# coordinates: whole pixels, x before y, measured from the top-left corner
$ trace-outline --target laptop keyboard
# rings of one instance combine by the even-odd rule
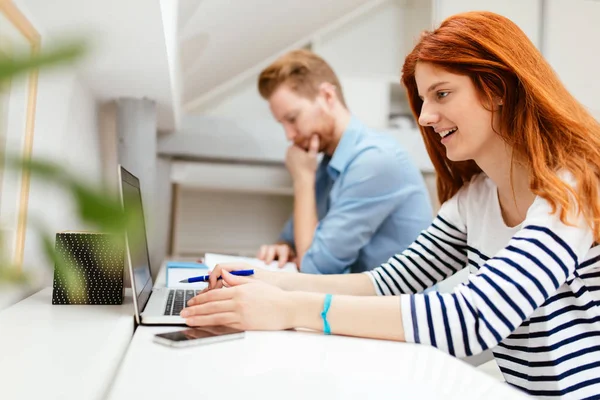
[[[181,310],[184,308],[188,301],[196,295],[200,293],[200,290],[191,290],[175,289],[171,289],[168,294],[165,308],[164,315],[172,315],[176,316],[180,314]]]

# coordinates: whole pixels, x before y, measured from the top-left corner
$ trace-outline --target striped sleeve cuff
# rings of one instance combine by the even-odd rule
[[[379,285],[371,271],[366,271],[362,273],[366,274],[369,277],[377,295],[380,296],[385,295],[381,289],[380,285]]]
[[[400,303],[405,341],[411,343],[420,343],[420,339],[416,325],[416,311],[414,301],[414,295],[400,295]]]

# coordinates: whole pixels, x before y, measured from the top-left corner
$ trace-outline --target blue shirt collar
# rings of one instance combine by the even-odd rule
[[[327,171],[331,179],[335,180],[346,168],[349,163],[353,158],[356,152],[356,144],[362,135],[364,130],[364,126],[356,117],[352,115],[350,120],[327,166]]]

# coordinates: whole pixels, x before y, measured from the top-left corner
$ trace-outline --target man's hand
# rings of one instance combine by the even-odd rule
[[[300,147],[292,145],[288,148],[286,156],[286,166],[295,182],[301,179],[314,179],[317,168],[317,156],[320,142],[318,135],[313,135],[311,138],[308,151],[306,151]]]
[[[280,244],[266,245],[262,245],[259,250],[257,254],[257,258],[263,261],[267,264],[271,263],[273,260],[278,259],[278,267],[283,267],[287,261],[293,262],[296,256],[294,251],[289,244],[285,243],[278,243]]]

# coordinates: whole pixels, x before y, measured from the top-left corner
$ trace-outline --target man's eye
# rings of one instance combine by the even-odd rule
[[[446,95],[449,95],[449,92],[445,91],[439,91],[441,92],[437,92],[437,95],[438,99],[444,98],[448,96]]]

